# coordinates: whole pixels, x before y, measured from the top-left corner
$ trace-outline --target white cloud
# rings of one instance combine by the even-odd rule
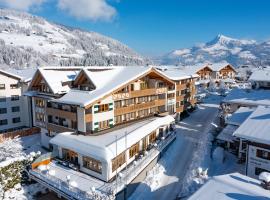
[[[45,0],[0,0],[0,5],[1,5],[8,8],[17,10],[28,11],[32,8],[35,8],[40,6]]]
[[[110,20],[116,15],[116,11],[115,8],[110,5],[105,1],[107,0],[58,0],[58,8],[64,11],[68,12],[68,14],[75,17],[79,19],[90,20]]]

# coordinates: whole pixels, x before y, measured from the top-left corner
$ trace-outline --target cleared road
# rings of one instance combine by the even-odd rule
[[[211,128],[213,128],[212,123],[216,118],[218,113],[218,104],[201,104],[198,109],[194,112],[187,118],[180,122],[177,126],[177,138],[174,144],[170,148],[167,154],[158,162],[164,165],[165,172],[158,176],[158,187],[151,191],[151,189],[146,183],[142,183],[131,197],[131,200],[139,199],[156,200],[172,200],[176,198],[180,191],[183,178],[184,178],[192,161],[192,156],[194,151],[196,150],[197,144],[202,136],[208,133]]]

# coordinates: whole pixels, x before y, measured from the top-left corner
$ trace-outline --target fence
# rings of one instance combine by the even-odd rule
[[[0,143],[2,143],[7,140],[10,139],[16,138],[17,137],[21,137],[28,136],[40,133],[41,129],[37,127],[33,127],[31,128],[27,128],[19,130],[14,131],[12,132],[8,132],[0,134]]]

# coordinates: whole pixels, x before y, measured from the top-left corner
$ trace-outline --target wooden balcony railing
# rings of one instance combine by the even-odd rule
[[[85,117],[86,124],[88,122],[92,122],[92,114],[86,114]]]
[[[115,115],[120,115],[133,112],[149,108],[154,107],[165,105],[165,99],[160,99],[158,100],[137,104],[131,105],[126,107],[116,108],[115,111]]]
[[[52,108],[47,107],[46,109],[47,115],[57,116],[63,118],[69,119],[73,121],[77,121],[77,116],[75,115],[78,115],[74,112],[67,111],[58,109]]]
[[[149,89],[140,90],[132,91],[128,92],[120,93],[113,94],[113,100],[118,100],[132,98],[144,96],[146,96],[158,94],[162,94],[167,92],[167,88],[151,88]]]
[[[179,113],[184,111],[184,105],[182,105],[178,108],[176,108],[176,112]]]
[[[180,85],[176,85],[176,90],[179,90],[177,91],[182,90],[186,89],[186,84],[178,84]]]
[[[177,102],[182,101],[184,100],[184,96],[186,95],[179,95],[181,96],[177,96],[176,99]]]

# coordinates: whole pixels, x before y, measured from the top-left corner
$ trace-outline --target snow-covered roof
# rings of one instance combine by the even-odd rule
[[[270,82],[270,69],[262,69],[264,70],[259,70],[253,71],[253,72],[250,77],[249,80],[250,81],[259,81]]]
[[[92,81],[96,88],[91,91],[83,91],[75,89],[70,90],[69,92],[62,97],[54,100],[56,102],[79,105],[83,107],[88,105],[93,102],[103,97],[108,94],[112,93],[112,92],[120,87],[125,85],[131,81],[138,78],[151,71],[151,70],[155,70],[156,72],[161,74],[160,72],[151,67],[135,66],[133,67],[106,67],[106,70],[95,70],[95,67],[87,67],[83,69],[88,78]],[[99,67],[98,69],[103,69]]]
[[[264,89],[258,90],[251,90],[237,89],[233,89],[223,100],[223,102],[228,103],[233,103],[250,106],[256,106],[261,105],[270,106],[270,92],[267,90],[262,90]]]
[[[221,62],[219,63],[213,63],[209,65],[208,64],[209,68],[210,68],[214,71],[219,71],[225,67],[229,65],[233,68],[229,63],[225,62]]]
[[[12,77],[18,80],[22,80],[24,78],[20,76],[10,72],[6,70],[0,70],[0,73],[5,75],[8,76]]]
[[[226,122],[228,124],[239,126],[248,118],[255,109],[254,108],[244,107],[240,107],[239,109],[230,116]]]
[[[161,67],[163,68],[157,67],[161,73],[168,77],[172,80],[180,80],[192,78],[196,78],[199,77],[196,73],[192,73],[192,72],[188,70],[184,70],[183,68],[169,67]]]
[[[215,176],[208,181],[196,192],[188,199],[191,200],[231,200],[235,199],[240,200],[247,200],[258,199],[265,200],[269,199],[270,191],[265,189],[260,186],[260,181],[246,176],[239,173],[233,173],[231,174],[222,175],[218,176]]]
[[[72,81],[74,80],[81,69],[82,68],[76,67],[77,68],[71,67],[45,67],[43,68],[39,68],[38,71],[39,71],[54,94],[62,94],[68,92],[70,89],[68,85],[66,84],[62,84],[65,82]]]
[[[224,141],[233,142],[235,138],[234,139],[233,134],[238,127],[239,126],[231,125],[227,125],[221,132],[217,137],[217,139]]]
[[[27,82],[31,81],[37,69],[35,68],[21,69],[17,69],[9,68],[7,71],[7,72],[17,76],[21,78],[22,81]]]
[[[186,66],[180,66],[179,68],[184,71],[186,72],[184,73],[191,74],[195,74],[202,69],[206,67],[209,67],[211,69],[209,66],[209,64],[207,63],[198,63],[198,64]]]
[[[101,135],[95,136],[90,136],[78,135],[71,132],[60,133],[50,140],[50,143],[57,145],[61,147],[73,150],[81,154],[86,156],[90,156],[103,161],[110,162],[114,157],[133,145],[155,130],[162,126],[167,125],[174,122],[176,120],[171,116],[161,117],[153,118],[138,122],[123,128],[106,133]],[[116,142],[116,135],[117,137],[117,145]],[[116,151],[116,146],[117,148],[117,154]],[[124,137],[126,133],[126,138]],[[124,142],[127,141],[127,144]]]
[[[269,135],[270,131],[270,107],[262,106],[258,106],[256,110],[250,115],[234,133],[234,137],[235,136],[246,139],[251,141],[270,145],[270,139]]]

